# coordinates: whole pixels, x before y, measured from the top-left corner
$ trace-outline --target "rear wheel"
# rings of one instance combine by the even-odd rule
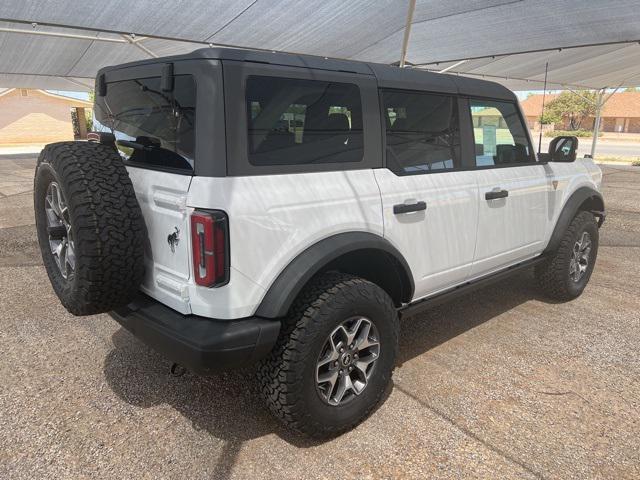
[[[55,292],[67,310],[77,316],[106,312],[129,302],[137,292],[144,273],[143,256],[143,219],[129,176],[119,155],[113,147],[87,142],[62,142],[45,146],[38,160],[34,183],[34,203],[37,233],[44,265]]]
[[[395,306],[386,292],[376,285],[358,277],[339,273],[329,273],[318,277],[305,288],[296,301],[284,323],[279,339],[271,354],[260,364],[258,373],[263,394],[272,412],[289,427],[314,437],[334,436],[352,428],[364,419],[379,402],[390,381],[397,351],[399,325]]]
[[[591,276],[595,263],[598,249],[599,233],[595,217],[590,212],[581,211],[573,219],[566,231],[557,250],[546,260],[537,266],[535,272],[538,283],[545,294],[551,298],[563,301],[571,300],[582,294]]]

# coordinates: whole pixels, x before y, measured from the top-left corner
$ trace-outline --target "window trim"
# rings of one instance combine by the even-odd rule
[[[452,93],[434,91],[379,87],[378,90],[379,113],[381,126],[381,131],[383,166],[398,177],[406,177],[431,174],[443,174],[470,170],[465,165],[465,155],[468,148],[465,148],[465,133],[462,121],[460,96]],[[385,118],[386,113],[383,95],[385,91],[410,94],[419,94],[437,96],[445,96],[451,98],[457,110],[457,118],[459,131],[460,149],[459,167],[448,169],[421,171],[413,173],[407,173],[401,174],[392,169],[387,162],[387,130]]]
[[[465,96],[466,104],[465,111],[467,115],[467,122],[470,127],[469,132],[471,137],[467,140],[472,146],[468,170],[484,170],[502,168],[511,168],[540,165],[545,163],[537,160],[528,126],[525,121],[519,102],[492,98],[488,97],[469,96]],[[479,166],[475,164],[476,160],[475,149],[475,136],[473,122],[473,118],[471,114],[471,100],[509,104],[513,105],[524,129],[525,135],[529,144],[530,158],[530,162],[495,165],[491,165]]]
[[[380,120],[377,103],[377,83],[374,75],[356,74],[349,72],[342,72],[241,61],[223,60],[224,85],[227,146],[227,176],[268,175],[375,169],[382,167],[382,154],[379,150]],[[338,162],[311,164],[273,165],[252,165],[249,161],[247,136],[246,81],[249,76],[265,76],[281,78],[324,81],[352,84],[359,87],[363,121],[363,158],[356,162]]]

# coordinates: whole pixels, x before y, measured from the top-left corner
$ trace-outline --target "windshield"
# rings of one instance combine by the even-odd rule
[[[119,152],[125,161],[135,166],[193,171],[195,147],[195,81],[191,75],[174,76],[174,88],[172,92],[163,92],[160,87],[160,77],[130,80],[109,83],[106,97],[96,97],[96,131],[109,131],[115,135]]]

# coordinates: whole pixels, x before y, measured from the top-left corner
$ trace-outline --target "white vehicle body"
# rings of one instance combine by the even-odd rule
[[[515,95],[496,83],[371,64],[286,55],[205,49],[163,64],[158,60],[107,68],[98,77],[97,88],[110,92],[97,98],[98,118],[105,120],[119,112],[147,112],[128,126],[112,129],[127,167],[147,227],[146,276],[140,290],[178,313],[221,320],[233,320],[253,317],[274,318],[283,315],[304,282],[323,269],[336,267],[330,250],[340,248],[331,242],[340,236],[344,244],[364,239],[357,260],[345,257],[353,273],[367,278],[367,252],[378,270],[372,273],[374,283],[383,282],[399,308],[541,256],[548,246],[567,202],[582,187],[591,192],[579,198],[583,205],[598,196],[601,173],[590,159],[539,162]],[[194,266],[193,214],[218,211],[226,218],[226,278],[215,284],[203,285],[193,272],[202,272],[202,256]],[[173,125],[171,118],[183,118],[190,126],[186,140],[149,140],[148,131]],[[177,165],[149,164],[143,155],[159,146]],[[162,92],[167,80],[175,100]],[[324,263],[314,264],[319,248]],[[172,117],[155,117],[170,109]],[[176,146],[179,141],[187,142],[182,152]],[[176,80],[164,79],[168,70]],[[353,253],[348,245],[340,251]]]
[[[602,173],[591,159],[585,158],[571,163],[549,163],[544,165],[397,177],[388,169],[224,178],[188,177],[132,167],[128,169],[147,224],[154,254],[148,261],[147,275],[142,288],[149,295],[183,313],[222,319],[250,317],[255,313],[268,289],[289,263],[310,246],[335,234],[354,231],[370,232],[388,239],[405,257],[411,267],[416,288],[412,301],[424,298],[540,255],[547,245],[562,209],[573,192],[584,186],[599,189]],[[231,273],[228,285],[211,289],[197,286],[191,277],[191,248],[188,218],[194,209],[222,209],[230,216]],[[393,214],[393,204],[425,200],[428,209],[399,216]],[[485,200],[484,193],[497,187],[510,189],[507,199]],[[166,239],[176,226],[183,238],[172,253]]]

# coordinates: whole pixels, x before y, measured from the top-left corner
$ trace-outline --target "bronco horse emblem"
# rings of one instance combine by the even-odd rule
[[[176,231],[168,235],[167,240],[173,254],[174,252],[175,254],[175,248],[179,243],[180,229],[179,231],[178,227],[174,227]]]

